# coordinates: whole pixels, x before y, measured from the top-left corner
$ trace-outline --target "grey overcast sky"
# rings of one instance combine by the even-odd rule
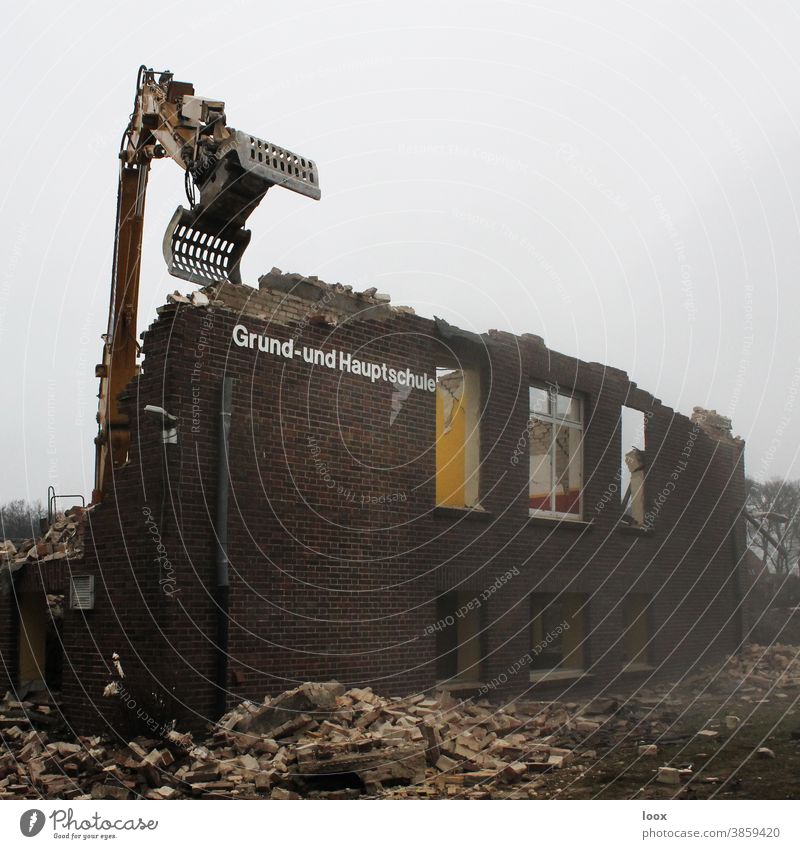
[[[321,203],[274,189],[248,222],[254,238],[242,264],[245,282],[274,267],[391,292],[394,301],[478,331],[495,328],[540,334],[551,348],[625,369],[637,383],[683,413],[700,404],[733,417],[734,431],[747,439],[747,471],[755,477],[800,476],[800,286],[800,64],[800,11],[792,2],[555,0],[523,1],[285,2],[238,0],[124,5],[106,2],[21,3],[3,13],[2,227],[0,231],[0,353],[3,365],[0,502],[15,497],[44,498],[49,483],[62,492],[91,494],[97,382],[94,377],[108,306],[119,140],[130,110],[137,67],[143,63],[194,83],[197,93],[225,100],[229,123],[317,160],[323,194]],[[143,330],[169,291],[193,288],[167,275],[159,244],[172,212],[183,199],[182,172],[171,161],[155,162],[148,195],[140,311]]]

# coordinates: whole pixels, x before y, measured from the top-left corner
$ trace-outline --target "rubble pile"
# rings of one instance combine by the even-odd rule
[[[800,687],[800,661],[798,657],[798,647],[776,643],[768,647],[750,643],[740,654],[730,657],[720,674],[722,687],[736,686],[738,694],[745,695],[752,693],[763,695],[769,691],[776,690],[779,698],[781,690],[793,687]]]
[[[487,701],[458,701],[446,692],[387,699],[366,688],[346,689],[336,682],[305,684],[258,705],[246,702],[224,716],[203,742],[173,730],[160,739],[137,738],[126,745],[106,743],[99,737],[78,737],[76,742],[50,741],[47,731],[37,727],[35,706],[10,700],[0,704],[0,731],[6,751],[0,758],[0,799],[55,795],[66,799],[181,798],[282,798],[433,797],[488,798],[508,795],[537,796],[541,776],[553,770],[579,770],[595,754],[585,742],[591,737],[593,745],[612,742],[616,734],[635,725],[634,712],[608,697],[585,704],[520,700],[500,707]],[[658,733],[656,725],[648,721],[648,733]],[[31,722],[18,719],[26,709]]]
[[[519,700],[504,706],[491,705],[487,700],[459,702],[448,693],[385,699],[366,687],[346,691],[337,683],[304,685],[260,706],[242,705],[221,719],[214,739],[234,753],[243,748],[259,758],[259,765],[267,768],[267,776],[282,798],[286,791],[305,796],[390,796],[419,797],[451,795],[486,798],[507,793],[519,781],[572,763],[585,735],[599,730],[600,722],[580,717],[579,705]]]
[[[125,744],[94,737],[78,737],[73,743],[52,739],[53,705],[14,702],[9,695],[0,706],[0,799],[51,796],[68,799],[267,798],[532,798],[553,796],[554,780],[578,781],[602,752],[623,744],[633,747],[640,758],[656,758],[688,700],[682,690],[710,699],[709,684],[757,700],[774,688],[800,687],[799,648],[779,645],[766,649],[753,645],[723,665],[680,682],[638,691],[635,697],[600,696],[587,703],[517,700],[499,706],[486,699],[459,701],[448,692],[422,693],[403,698],[380,696],[368,687],[345,689],[339,682],[307,683],[258,704],[246,701],[220,719],[202,741],[172,729],[158,739],[137,738]],[[687,770],[653,763],[657,783],[676,784],[686,779]],[[728,715],[721,726],[734,730],[740,719]],[[720,733],[707,728],[697,733],[711,739]]]
[[[15,727],[22,733],[36,728],[47,729],[53,729],[62,725],[62,719],[58,703],[54,694],[43,691],[37,691],[26,696],[24,700],[16,701],[10,693],[6,693],[5,699],[0,704],[0,733],[6,736],[6,730]],[[12,739],[17,734],[12,734]]]
[[[759,702],[769,695],[779,699],[790,697],[783,691],[800,687],[800,647],[776,643],[766,647],[754,643],[746,645],[741,652],[728,658],[720,668],[709,670],[705,669],[682,679],[675,692],[691,691],[698,688],[702,688],[701,700],[722,695],[734,695],[743,702]]]
[[[12,568],[32,561],[49,562],[67,558],[72,559],[83,557],[84,551],[84,537],[86,526],[86,518],[91,507],[74,506],[64,513],[58,513],[48,530],[38,539],[26,539],[17,546],[10,540],[0,541],[0,565]]]
[[[390,295],[372,286],[356,292],[351,284],[328,283],[315,276],[307,276],[273,267],[270,272],[259,277],[257,290],[247,285],[222,282],[212,284],[184,295],[178,289],[167,296],[167,303],[195,307],[221,306],[258,315],[265,306],[265,302],[257,296],[260,292],[279,296],[283,307],[287,306],[285,296],[289,295],[306,305],[301,321],[316,324],[337,325],[342,319],[368,309],[375,315],[388,315],[392,314],[415,315],[413,307],[402,305],[392,305]],[[275,320],[274,305],[264,316]]]

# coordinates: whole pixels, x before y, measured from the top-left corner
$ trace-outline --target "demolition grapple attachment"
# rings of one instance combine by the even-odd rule
[[[242,228],[225,227],[223,222],[210,216],[206,217],[196,209],[188,210],[179,205],[172,218],[165,234],[163,245],[164,256],[170,275],[203,285],[223,281],[241,283],[239,263],[251,237],[250,231]]]
[[[281,186],[314,199],[321,198],[315,162],[253,136],[229,127],[230,137],[204,149],[201,157],[188,169],[190,178],[199,190],[199,201],[190,209],[178,207],[167,229],[163,244],[164,256],[171,275],[203,285],[223,281],[240,283],[240,260],[250,241],[250,231],[244,228],[245,221],[272,186]]]
[[[130,442],[129,412],[119,401],[120,395],[138,372],[137,316],[146,191],[151,162],[169,157],[184,169],[190,209],[178,208],[164,237],[163,252],[171,274],[202,285],[224,281],[240,282],[240,262],[251,236],[243,224],[271,186],[281,186],[315,199],[321,198],[315,163],[268,142],[227,126],[224,101],[196,96],[192,83],[176,81],[172,72],[139,67],[134,104],[119,152],[120,165],[109,314],[102,361],[95,370],[100,380],[93,503],[101,501],[115,469],[128,462]]]

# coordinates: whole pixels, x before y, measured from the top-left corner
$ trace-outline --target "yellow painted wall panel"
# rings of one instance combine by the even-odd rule
[[[465,415],[463,389],[460,402],[452,399],[453,408],[451,413],[449,429],[445,433],[445,409],[447,390],[437,386],[436,399],[436,502],[442,506],[465,507],[465,440],[466,436]]]

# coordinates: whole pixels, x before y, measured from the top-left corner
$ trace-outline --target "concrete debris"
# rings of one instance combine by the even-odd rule
[[[112,663],[119,678],[124,678],[125,676],[118,653],[114,652],[112,655]]]
[[[207,307],[210,303],[209,297],[203,292],[199,290],[195,290],[187,295],[182,294],[177,289],[172,293],[167,295],[167,303],[190,305],[197,307]]]
[[[173,729],[159,738],[137,738],[125,744],[98,737],[65,738],[57,703],[50,697],[18,701],[9,693],[0,705],[0,798],[126,799],[229,798],[535,798],[558,793],[557,784],[580,781],[595,760],[628,745],[642,758],[655,758],[674,733],[673,723],[690,699],[687,678],[676,692],[674,682],[638,691],[634,696],[602,695],[586,703],[535,700],[521,697],[502,706],[485,699],[458,700],[450,692],[420,693],[402,698],[381,696],[369,687],[346,688],[338,682],[307,683],[257,704],[245,701],[224,715],[201,741]],[[717,669],[700,671],[694,677],[695,699],[706,698],[702,689],[712,685],[750,694],[756,701],[773,686],[800,686],[799,648],[779,645],[767,649],[752,645]],[[689,763],[667,763],[652,770],[655,785],[681,786],[701,779]],[[774,759],[774,751],[763,746],[753,753],[756,758]],[[720,732],[706,727],[695,736],[714,740]]]
[[[6,693],[4,698],[0,703],[0,734],[4,743],[8,744],[8,738],[14,739],[15,735],[26,733],[36,728],[52,730],[62,725],[62,719],[55,694],[44,691],[29,692],[23,697],[19,694]],[[6,749],[0,748],[0,758]]]
[[[387,294],[378,292],[377,287],[369,287],[361,292],[354,292],[352,285],[344,285],[338,282],[329,284],[315,276],[305,276],[298,273],[285,272],[274,266],[269,272],[258,279],[259,289],[267,289],[279,292],[290,293],[307,300],[313,301],[320,300],[330,300],[332,295],[339,295],[345,298],[377,304],[390,304],[391,296]]]
[[[376,287],[370,287],[361,292],[354,291],[353,286],[339,283],[328,284],[315,276],[306,276],[296,273],[285,273],[276,267],[258,279],[258,289],[236,284],[224,283],[210,285],[201,290],[196,290],[186,295],[177,290],[167,296],[166,303],[157,309],[159,316],[176,307],[190,306],[202,308],[222,306],[244,314],[275,321],[276,303],[268,297],[279,295],[281,308],[288,320],[324,327],[334,327],[349,319],[362,315],[375,319],[416,314],[412,306],[392,306],[390,294],[378,292]]]
[[[337,682],[307,683],[257,705],[247,701],[222,717],[198,746],[191,736],[173,731],[160,739],[137,738],[122,746],[91,737],[67,743],[51,741],[47,730],[37,730],[28,717],[37,706],[14,702],[10,694],[0,708],[5,755],[0,755],[0,798],[30,798],[55,794],[64,799],[181,798],[261,798],[448,797],[486,798],[508,794],[516,785],[538,786],[538,775],[570,768],[587,735],[604,735],[600,721],[583,722],[580,705],[519,700],[502,708],[485,701],[458,701],[446,692],[387,698],[366,687],[347,690]]]
[[[670,767],[660,767],[657,772],[656,781],[660,783],[672,785],[679,785],[681,782],[680,770]]]
[[[730,418],[718,414],[716,410],[709,410],[695,405],[690,420],[709,436],[720,441],[730,443],[738,443],[742,441],[737,437],[734,437],[732,433],[732,423]]]
[[[93,507],[74,506],[65,512],[56,514],[54,521],[44,534],[37,539],[25,539],[16,546],[9,539],[0,543],[0,568],[35,562],[43,563],[65,559],[75,559],[82,558],[84,554],[84,539],[87,517]]]
[[[772,695],[778,696],[781,689],[800,686],[800,647],[777,643],[767,647],[749,643],[740,654],[730,657],[719,674],[710,680],[709,685],[710,689],[723,690],[736,689],[737,695],[761,698]],[[693,676],[691,680],[696,680],[699,676]],[[730,719],[737,720],[737,716]]]

